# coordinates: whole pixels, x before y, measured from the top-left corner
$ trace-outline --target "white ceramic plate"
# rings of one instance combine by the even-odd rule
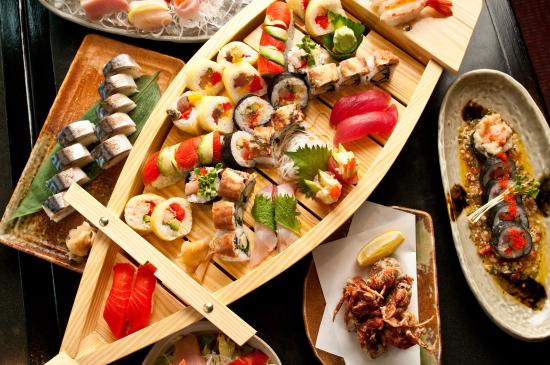
[[[192,333],[211,332],[215,333],[219,330],[209,322],[202,320],[204,321],[197,322],[174,334],[160,341],[153,346],[141,365],[153,365],[155,361],[161,354],[167,350],[174,340],[175,338]],[[258,336],[254,336],[246,343],[250,346],[261,351],[269,357],[271,362],[277,365],[283,365],[272,348]]]
[[[496,70],[476,70],[460,76],[448,90],[440,110],[438,142],[440,166],[446,196],[449,196],[451,187],[455,184],[461,184],[458,149],[458,129],[462,121],[461,111],[467,102],[473,99],[486,108],[499,112],[508,123],[521,135],[537,179],[550,171],[550,129],[542,113],[525,88],[510,76]],[[542,309],[535,311],[519,302],[502,290],[493,278],[484,268],[475,246],[469,237],[470,233],[464,211],[451,225],[456,250],[465,276],[472,291],[489,317],[506,332],[518,338],[528,341],[538,341],[550,337],[550,301],[547,299]],[[545,218],[547,232],[550,232],[550,218]],[[546,284],[547,293],[550,280],[547,277]],[[548,259],[548,246],[547,242],[546,247]]]
[[[183,43],[188,43],[203,42],[207,40],[215,33],[230,19],[247,5],[252,0],[205,0],[201,10],[206,16],[200,17],[201,21],[192,20],[180,21],[171,9],[171,11],[174,23],[158,31],[150,32],[146,32],[138,29],[132,26],[128,23],[126,13],[122,13],[106,16],[96,21],[89,20],[80,5],[80,0],[39,0],[41,4],[57,15],[70,21],[89,28],[107,32],[131,37]],[[215,16],[210,16],[212,9],[223,9],[223,11],[217,12]]]

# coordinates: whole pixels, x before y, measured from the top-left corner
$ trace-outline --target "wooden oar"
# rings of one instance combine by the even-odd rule
[[[131,256],[140,264],[149,262],[157,268],[155,276],[180,299],[192,307],[198,312],[239,345],[243,345],[255,334],[255,330],[219,300],[148,242],[128,226],[81,187],[77,184],[73,184],[66,193],[64,197],[68,203]]]

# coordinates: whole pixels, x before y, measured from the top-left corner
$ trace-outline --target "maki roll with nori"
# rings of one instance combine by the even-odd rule
[[[185,193],[189,202],[199,204],[204,204],[212,201],[218,197],[218,191],[220,184],[220,174],[222,170],[221,164],[218,164],[214,167],[198,167],[191,171],[185,186]]]
[[[212,208],[212,218],[215,228],[221,230],[231,231],[237,229],[238,225],[242,225],[243,218],[242,217],[243,212],[242,210],[242,206],[238,205],[234,202],[226,200],[220,200],[213,203]]]
[[[284,73],[277,76],[271,81],[268,93],[272,105],[276,108],[291,104],[296,104],[303,108],[307,107],[308,101],[308,87],[304,79],[299,75],[288,73]]]
[[[269,122],[274,111],[274,110],[270,103],[260,97],[253,95],[248,95],[241,99],[235,108],[234,117],[234,121],[239,129],[247,132],[252,133],[254,128],[258,126],[261,126]]]
[[[253,137],[250,133],[243,131],[239,131],[224,137],[222,149],[222,158],[225,164],[231,168],[240,169],[253,167],[255,163],[251,156],[250,144],[251,144]]]
[[[255,183],[255,179],[254,175],[241,171],[234,170],[229,168],[225,168],[222,173],[218,191],[219,196],[227,200],[241,203],[245,203],[254,190]]]
[[[224,260],[227,261],[248,261],[250,256],[250,246],[245,232],[242,226],[238,226],[236,230],[226,231],[222,230],[218,230],[215,237],[210,244],[210,248]]]

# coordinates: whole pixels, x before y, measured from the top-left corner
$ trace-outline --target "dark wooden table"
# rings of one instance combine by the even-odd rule
[[[451,235],[440,176],[437,154],[437,120],[440,103],[447,88],[457,76],[444,73],[417,126],[400,156],[370,199],[381,204],[406,206],[430,212],[434,221],[436,236],[444,364],[507,364],[548,363],[549,341],[541,343],[526,343],[515,339],[502,332],[483,312],[467,285],[458,262]],[[26,162],[32,146],[74,55],[84,36],[91,31],[50,14],[35,0],[0,0],[0,139],[0,207],[4,207]],[[41,364],[57,353],[80,278],[77,274],[1,246],[0,253],[0,364]],[[284,364],[317,364],[305,335],[302,314],[302,292],[303,280],[312,257],[308,256],[283,274],[232,305],[233,309],[259,331],[260,335],[277,351]],[[460,72],[481,68],[497,69],[511,74],[529,90],[539,105],[543,105],[538,86],[510,5],[507,0],[487,0]],[[126,42],[175,56],[187,61],[200,45],[163,43],[114,37]],[[142,350],[118,363],[133,364],[139,363],[146,353]]]

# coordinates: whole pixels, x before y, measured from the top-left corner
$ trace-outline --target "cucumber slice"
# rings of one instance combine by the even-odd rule
[[[284,54],[277,49],[273,46],[261,46],[260,49],[260,54],[267,59],[282,66],[284,66],[285,65]]]
[[[175,159],[175,152],[179,144],[178,145],[172,146],[162,149],[157,158],[157,162],[160,174],[168,177],[177,176],[179,173]]]
[[[267,25],[264,27],[264,31],[268,34],[275,38],[284,42],[288,41],[288,32],[284,29],[274,26]]]
[[[214,132],[212,132],[202,136],[198,146],[198,155],[199,161],[201,165],[210,165],[213,161],[213,144]]]

